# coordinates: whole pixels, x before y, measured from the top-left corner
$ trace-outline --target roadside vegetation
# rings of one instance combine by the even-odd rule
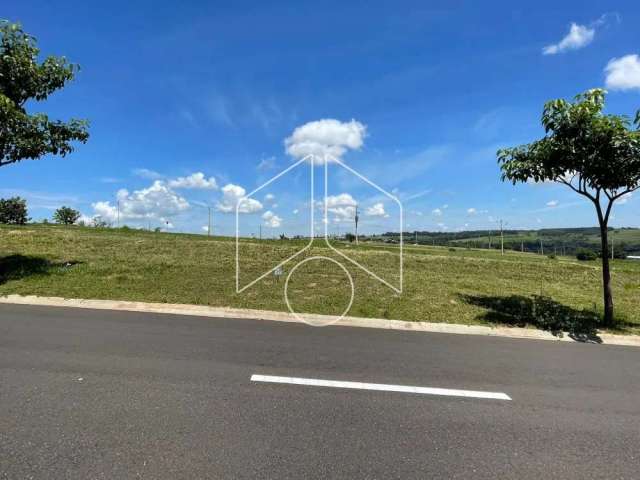
[[[199,235],[158,233],[137,230],[30,224],[24,226],[0,225],[0,295],[14,294],[195,304],[287,311],[282,291],[287,274],[296,262],[286,265],[282,277],[270,275],[239,295],[235,293],[235,244],[232,239]],[[568,330],[577,334],[589,334],[600,326],[602,302],[597,303],[601,286],[601,266],[599,262],[581,262],[572,257],[550,257],[509,251],[502,256],[496,251],[475,249],[407,245],[405,249],[404,290],[401,296],[345,262],[355,281],[355,299],[349,314],[353,316],[468,324],[499,324],[538,327],[553,331]],[[293,308],[300,312],[340,314],[349,302],[350,287],[343,271],[329,262],[311,261],[298,268],[291,278],[289,296]],[[612,289],[617,297],[616,323],[608,330],[640,334],[640,261],[612,260]],[[241,286],[252,281],[306,244],[304,240],[247,240],[241,243]],[[397,246],[371,243],[357,246],[344,242],[337,247],[348,251],[360,262],[390,283],[397,282]],[[319,241],[300,258],[320,255],[339,258]]]

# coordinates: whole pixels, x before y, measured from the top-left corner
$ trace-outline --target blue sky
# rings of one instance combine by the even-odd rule
[[[592,206],[565,187],[550,185],[513,185],[501,183],[495,157],[496,148],[527,142],[543,135],[538,121],[544,101],[607,85],[609,112],[633,115],[640,106],[640,6],[635,2],[538,2],[526,8],[510,2],[191,2],[12,2],[3,6],[2,17],[19,22],[38,39],[43,54],[62,54],[83,67],[75,81],[43,103],[31,104],[30,111],[45,111],[53,118],[88,118],[91,123],[89,142],[64,159],[50,157],[3,167],[0,171],[0,197],[17,194],[27,197],[33,219],[50,218],[54,208],[64,204],[78,208],[87,218],[99,214],[110,220],[120,200],[121,223],[202,233],[207,221],[207,205],[213,206],[215,232],[233,234],[235,217],[227,212],[229,203],[294,163],[303,152],[327,149],[348,165],[403,201],[406,230],[448,230],[490,228],[501,218],[514,228],[596,225]],[[308,164],[258,192],[242,214],[243,234],[257,233],[261,224],[265,235],[307,232],[309,209]],[[350,230],[354,203],[359,204],[363,232],[398,230],[398,208],[379,192],[332,163],[330,231]],[[640,226],[639,193],[614,210],[613,226]],[[317,198],[322,195],[322,168],[315,168]]]

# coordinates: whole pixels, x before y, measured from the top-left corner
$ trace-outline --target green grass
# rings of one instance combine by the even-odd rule
[[[235,244],[232,239],[194,235],[155,233],[142,231],[34,225],[20,227],[0,226],[0,295],[12,294],[130,300],[211,305],[287,311],[283,295],[284,280],[295,263],[288,264],[281,280],[269,276],[241,294],[235,294]],[[399,295],[343,260],[355,282],[355,299],[349,315],[406,320],[474,324],[503,323],[554,328],[538,318],[543,310],[556,316],[552,323],[563,325],[564,317],[581,318],[583,311],[596,312],[602,307],[600,262],[580,262],[568,257],[552,259],[538,255],[508,252],[502,257],[498,251],[406,245],[404,264],[404,292]],[[334,314],[341,313],[349,301],[350,287],[343,271],[332,263],[314,261],[303,264],[291,278],[289,297],[296,311]],[[640,262],[613,261],[614,298],[621,331],[640,333]],[[241,285],[246,284],[304,246],[306,241],[244,240],[241,244]],[[339,248],[392,284],[398,281],[398,246],[368,244],[359,246],[340,244]],[[316,255],[341,258],[318,240],[300,259]],[[546,298],[544,305],[537,300],[541,296]]]

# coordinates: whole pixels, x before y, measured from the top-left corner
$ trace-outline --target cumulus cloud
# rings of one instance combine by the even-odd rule
[[[313,154],[317,163],[323,163],[326,154],[339,159],[349,150],[356,150],[362,147],[366,133],[366,126],[355,120],[348,122],[343,122],[333,119],[323,119],[310,122],[298,127],[293,131],[292,135],[285,139],[285,145],[286,153],[295,158],[300,159]]]
[[[477,212],[478,211],[474,208],[470,208],[467,210],[467,214],[470,215],[475,215]]]
[[[297,215],[299,213],[299,209],[294,209],[292,213],[295,215]]]
[[[442,210],[438,208],[437,208],[433,210],[432,209],[432,214],[436,216],[442,216]]]
[[[275,195],[269,193],[264,196],[264,201],[267,202],[273,202],[275,199]]]
[[[595,34],[595,28],[584,25],[580,25],[575,23],[571,23],[568,34],[555,44],[549,45],[543,48],[543,55],[552,55],[582,48],[586,46],[593,41]]]
[[[348,193],[343,193],[333,196],[326,196],[327,212],[334,215],[333,222],[353,221],[355,217],[357,201]],[[318,208],[324,208],[324,202],[318,202]]]
[[[387,215],[385,211],[383,203],[379,202],[370,207],[366,208],[365,215],[375,217],[383,217],[387,216]]]
[[[194,189],[202,189],[217,190],[218,186],[214,177],[209,177],[208,180],[202,172],[197,172],[185,177],[179,177],[168,182],[168,185],[173,188]]]
[[[190,206],[187,200],[175,192],[162,181],[156,180],[150,187],[129,193],[126,189],[122,189],[117,192],[117,204],[113,205],[107,201],[100,201],[92,204],[95,214],[101,216],[103,220],[111,223],[115,222],[118,216],[118,204],[120,220],[134,219],[156,219],[164,221],[169,217],[176,215],[188,209]]]
[[[262,216],[265,225],[272,228],[277,228],[281,226],[282,222],[282,218],[281,218],[272,212],[272,211],[269,210],[265,212]]]
[[[559,202],[556,200],[552,200],[546,203],[547,207],[551,207],[551,208],[555,207],[559,205]]]
[[[636,54],[631,54],[618,58],[614,58],[610,60],[605,68],[606,77],[605,82],[607,88],[621,90],[640,89],[640,57]]]
[[[262,210],[263,206],[259,201],[252,198],[243,198],[246,194],[245,189],[238,185],[228,184],[222,187],[223,198],[216,205],[216,209],[221,212],[228,213],[235,212],[237,205],[239,213],[254,213]]]

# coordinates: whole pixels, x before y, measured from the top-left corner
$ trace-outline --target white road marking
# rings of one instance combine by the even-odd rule
[[[251,381],[269,383],[277,383],[328,387],[354,389],[411,393],[431,395],[449,396],[475,398],[506,400],[513,400],[507,394],[500,392],[491,392],[453,389],[397,385],[328,380],[304,378],[263,375],[255,374],[251,376]]]

